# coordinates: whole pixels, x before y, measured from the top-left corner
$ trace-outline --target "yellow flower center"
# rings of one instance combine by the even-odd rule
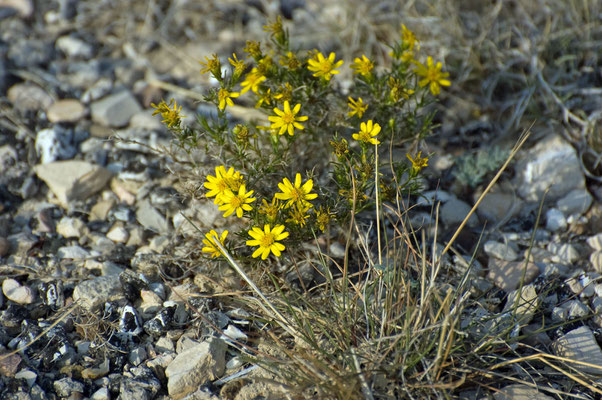
[[[294,114],[290,113],[286,113],[281,117],[284,124],[291,124],[295,122],[295,118]]]
[[[264,232],[264,234],[260,241],[260,246],[265,248],[269,248],[274,242],[274,235],[271,233],[265,234]]]
[[[231,201],[231,206],[235,208],[236,208],[240,207],[244,202],[244,199],[240,196],[234,196]]]

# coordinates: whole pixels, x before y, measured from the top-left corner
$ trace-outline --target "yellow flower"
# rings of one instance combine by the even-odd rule
[[[283,225],[276,225],[272,230],[269,224],[265,224],[263,231],[258,227],[253,227],[248,233],[253,239],[246,242],[247,246],[259,246],[252,255],[253,258],[257,258],[260,254],[263,261],[269,256],[270,252],[274,254],[277,258],[280,256],[282,251],[285,250],[285,246],[278,242],[288,237],[290,233],[284,232],[285,226]]]
[[[258,88],[259,84],[267,79],[264,75],[259,72],[257,68],[253,68],[246,76],[245,80],[241,83],[242,89],[240,93],[243,94],[247,92],[248,90],[252,90],[254,93],[258,93]]]
[[[362,58],[355,58],[353,63],[350,67],[354,70],[354,74],[359,74],[365,77],[369,77],[374,66],[371,60],[370,60],[364,55],[362,55]]]
[[[255,108],[259,108],[260,107],[265,103],[266,105],[270,105],[272,99],[271,88],[269,88],[261,94],[255,106]]]
[[[221,65],[219,60],[217,54],[213,54],[210,60],[207,56],[205,57],[206,61],[205,63],[201,61],[199,63],[205,67],[200,70],[202,74],[209,72],[213,74],[216,79],[221,79]]]
[[[261,57],[262,53],[260,47],[260,43],[256,41],[248,40],[246,43],[246,47],[242,50],[245,52],[250,55],[254,58],[257,59]]]
[[[373,123],[372,119],[366,123],[362,122],[360,126],[361,129],[360,132],[352,134],[353,139],[366,143],[375,144],[381,143],[375,137],[381,130],[379,123]]]
[[[243,73],[245,68],[245,64],[244,60],[239,60],[237,59],[237,55],[233,52],[233,57],[228,59],[228,60],[233,67],[234,67],[234,71],[233,76],[238,77]]]
[[[334,70],[340,67],[343,63],[342,59],[335,63],[335,53],[333,52],[330,53],[328,59],[325,58],[321,52],[317,52],[317,53],[314,59],[309,59],[308,62],[309,65],[308,68],[310,71],[314,72],[313,77],[322,77],[328,82],[334,74],[338,74],[340,71]]]
[[[315,199],[318,195],[314,193],[310,193],[313,187],[313,179],[308,179],[302,186],[301,174],[297,173],[295,179],[295,184],[293,185],[288,178],[284,178],[282,183],[279,183],[278,186],[282,193],[276,193],[275,197],[280,200],[287,201],[285,208],[290,208],[292,204],[311,207],[309,200]]]
[[[282,58],[278,61],[282,66],[286,66],[289,70],[293,71],[299,68],[301,64],[299,60],[296,55],[292,52],[288,51],[290,52],[287,52],[286,58]]]
[[[224,89],[220,88],[218,94],[219,103],[218,107],[221,111],[225,109],[226,105],[231,106],[235,105],[231,99],[232,98],[236,98],[240,96],[240,93],[232,92],[228,91]]]
[[[389,79],[387,83],[391,90],[389,94],[389,99],[393,102],[397,102],[402,98],[408,100],[410,95],[414,94],[414,90],[405,88],[400,81],[400,80],[393,77],[389,77]]]
[[[333,151],[337,158],[341,159],[343,157],[349,152],[348,148],[348,144],[347,140],[343,138],[340,142],[334,141],[335,140],[330,141],[330,144],[333,149]]]
[[[357,114],[358,118],[361,118],[368,107],[368,105],[363,103],[363,101],[361,97],[356,100],[354,100],[350,97],[348,97],[349,103],[348,101],[348,105],[351,110],[348,114],[349,118],[350,117]]]
[[[332,217],[332,215],[330,212],[329,208],[324,209],[321,205],[320,207],[316,212],[316,223],[319,229],[323,232],[324,232]]]
[[[282,41],[284,37],[284,32],[282,23],[281,18],[279,15],[276,20],[271,24],[265,25],[263,27],[264,32],[269,32],[271,38],[275,38],[278,42]]]
[[[266,75],[272,70],[273,64],[272,58],[270,55],[266,55],[258,61],[258,70],[261,74]]]
[[[273,222],[276,220],[278,213],[281,208],[281,206],[275,196],[269,204],[265,199],[261,199],[263,204],[259,209],[259,214],[265,214],[268,222]]]
[[[234,192],[238,191],[243,182],[243,179],[240,172],[236,171],[231,166],[227,172],[224,165],[215,168],[215,176],[207,175],[207,182],[203,183],[205,188],[209,189],[209,192],[204,196],[211,197],[215,196],[214,204],[223,204],[222,197],[227,190],[230,190]]]
[[[252,197],[253,191],[246,192],[245,184],[242,183],[236,195],[231,189],[227,189],[222,196],[221,199],[223,203],[218,209],[221,211],[225,211],[223,217],[227,217],[235,212],[238,218],[242,218],[244,211],[251,211],[252,207],[248,204],[255,201],[256,199]]]
[[[271,127],[273,129],[279,129],[279,136],[287,132],[292,136],[295,128],[301,130],[305,127],[299,123],[307,120],[308,116],[296,116],[300,109],[301,105],[298,104],[291,110],[289,102],[285,100],[283,110],[281,110],[276,107],[272,110],[278,115],[267,117],[272,122]]]
[[[215,240],[218,240],[223,247],[224,241],[228,234],[228,231],[226,230],[222,233],[220,238],[215,230],[212,230],[204,236],[207,237],[201,241],[206,245],[202,248],[202,252],[209,253],[212,258],[221,256],[222,254],[221,250],[217,246]]]
[[[441,72],[442,64],[440,61],[435,65],[431,56],[427,57],[427,67],[416,61],[413,62],[417,65],[416,74],[424,78],[417,83],[421,88],[428,84],[431,92],[434,96],[440,94],[440,86],[450,86],[451,82],[446,79],[450,74]]]
[[[179,127],[181,119],[186,116],[180,115],[181,109],[181,105],[178,109],[177,102],[171,98],[169,105],[163,100],[157,105],[151,102],[151,106],[156,109],[155,110],[152,115],[160,114],[163,119],[162,123],[166,124],[170,128],[174,126]],[[173,102],[173,109],[169,107],[171,107]]]
[[[279,90],[274,96],[274,98],[285,102],[286,101],[290,101],[292,98],[293,87],[287,82],[284,85],[280,86]]]
[[[302,205],[296,204],[289,210],[289,218],[285,222],[290,222],[302,227],[306,225],[306,221],[310,216],[306,213],[312,205]]]
[[[428,157],[422,158],[421,157],[421,151],[415,156],[417,157],[413,158],[408,154],[410,153],[407,154],[407,158],[411,161],[412,165],[412,173],[416,173],[420,172],[422,168],[428,166]]]
[[[410,51],[414,50],[414,46],[416,49],[420,49],[419,42],[414,33],[408,29],[406,27],[403,23],[402,26],[402,41],[404,48],[405,48]]]

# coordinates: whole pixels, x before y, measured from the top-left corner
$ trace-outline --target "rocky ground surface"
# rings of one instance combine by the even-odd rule
[[[193,30],[212,29],[216,40],[176,48],[161,38],[144,35],[154,17],[147,3],[128,2],[123,12],[140,16],[134,25],[102,13],[102,7],[119,7],[119,2],[0,0],[0,285],[0,399],[141,399],[162,398],[211,399],[285,398],[278,388],[255,380],[265,372],[240,360],[241,348],[230,339],[246,342],[251,323],[247,311],[226,306],[215,295],[237,285],[235,277],[226,273],[218,283],[207,272],[211,265],[188,263],[199,258],[199,234],[185,221],[184,214],[204,229],[224,223],[213,203],[186,198],[169,168],[170,158],[152,151],[162,146],[169,147],[170,136],[150,107],[150,103],[174,97],[184,106],[183,115],[211,112],[177,87],[200,93],[210,85],[194,61],[214,52],[226,57],[250,35],[261,37],[265,16],[258,5],[229,2],[206,9],[201,5],[187,9],[158,4],[163,15],[174,14],[164,25],[151,27],[167,34],[194,37]],[[520,153],[512,176],[505,177],[484,200],[458,243],[465,253],[445,260],[450,267],[463,273],[483,226],[487,228],[475,267],[470,270],[471,289],[477,297],[492,292],[515,296],[524,278],[521,294],[532,302],[517,311],[531,319],[535,309],[544,310],[522,333],[572,320],[578,321],[530,337],[533,346],[602,367],[602,281],[602,189],[587,183],[577,151],[557,132]],[[436,191],[435,178],[412,217],[415,225],[432,222],[432,200],[441,201],[440,223],[449,233],[464,218],[479,193],[465,194],[443,187]],[[302,2],[282,2],[282,12],[307,21],[318,17]],[[484,321],[479,329],[491,331],[505,322],[489,319],[496,305],[475,309],[471,319]],[[197,24],[192,15],[220,23],[245,21],[246,32]],[[443,175],[453,160],[442,154],[430,162],[430,176]],[[541,197],[548,188],[538,231],[533,235]],[[507,386],[507,393],[528,393],[528,387]],[[602,375],[600,368],[577,365],[584,372]],[[228,337],[214,334],[211,323],[227,333]],[[532,241],[526,272],[523,267]],[[128,37],[128,30],[143,30]]]

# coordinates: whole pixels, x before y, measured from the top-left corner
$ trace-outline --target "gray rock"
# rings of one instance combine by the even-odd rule
[[[8,59],[11,60],[15,67],[29,69],[38,66],[45,67],[49,62],[53,55],[53,46],[38,37],[30,39],[20,38],[9,46],[8,55]]]
[[[56,394],[62,397],[68,397],[75,393],[83,394],[85,389],[84,384],[80,382],[67,377],[54,381],[53,386],[56,392]]]
[[[56,125],[55,127],[39,131],[36,136],[35,146],[37,154],[39,155],[41,164],[45,164],[60,160],[70,159],[75,156],[77,149],[73,143],[73,133],[70,129],[66,129]]]
[[[73,123],[79,121],[85,116],[86,110],[83,104],[78,99],[65,99],[54,102],[46,111],[48,120],[53,123]]]
[[[546,228],[553,232],[562,231],[566,230],[567,226],[567,221],[565,216],[563,212],[556,208],[550,208],[546,213]]]
[[[587,306],[582,303],[581,301],[577,300],[570,300],[562,305],[562,309],[563,308],[567,310],[567,316],[569,319],[573,319],[577,318],[584,317],[590,313],[590,311]]]
[[[575,189],[570,192],[565,196],[557,201],[556,207],[566,215],[581,215],[587,212],[593,202],[593,198],[587,189]]]
[[[452,198],[443,205],[440,210],[440,218],[447,226],[457,224],[463,221],[470,211],[471,207],[467,203],[463,201],[458,199]],[[468,226],[476,226],[478,223],[478,218],[474,213],[469,219],[467,223]]]
[[[573,147],[557,135],[551,135],[538,142],[515,167],[518,174],[515,180],[520,196],[529,201],[539,201],[545,192],[549,188],[546,199],[555,200],[563,197],[575,189],[585,190],[585,180],[576,151]]]
[[[74,300],[79,301],[86,309],[93,310],[108,301],[115,300],[123,297],[121,284],[118,275],[110,275],[108,276],[103,276],[81,282],[75,288],[73,294]]]
[[[567,333],[558,339],[553,343],[552,348],[556,355],[592,365],[587,365],[574,363],[571,366],[584,373],[596,375],[602,375],[602,352],[590,328],[586,326],[582,326]]]
[[[216,338],[212,338],[208,340],[180,353],[168,366],[165,371],[168,381],[168,391],[170,396],[175,397],[182,397],[195,391],[201,386],[211,381],[221,377],[225,370],[225,343],[220,339]]]
[[[602,250],[602,233],[599,233],[595,235],[590,237],[586,240],[586,242],[589,246],[595,250]]]
[[[38,177],[46,183],[64,207],[68,207],[69,203],[74,200],[84,200],[104,187],[112,175],[108,170],[99,166],[82,161],[69,160],[71,161],[59,161],[47,164],[34,166],[34,170]]]
[[[11,278],[6,278],[2,283],[2,291],[6,297],[6,298],[19,304],[32,304],[35,298],[34,293],[28,286],[22,285],[17,281]]]
[[[56,49],[61,51],[67,58],[73,59],[77,58],[82,59],[90,59],[93,55],[93,50],[92,46],[80,39],[76,37],[70,35],[66,35],[61,37],[56,40],[55,45]]]
[[[507,291],[515,290],[520,284],[524,273],[524,284],[528,284],[539,275],[540,271],[538,267],[532,262],[527,263],[524,261],[505,261],[490,257],[488,265],[489,269],[488,278],[498,287]]]
[[[5,256],[9,253],[10,249],[10,243],[8,239],[0,236],[0,258]]]
[[[26,254],[31,248],[39,242],[38,237],[28,232],[20,232],[13,235],[8,236],[8,240],[12,251],[12,254],[21,256]]]
[[[29,18],[33,13],[34,9],[33,5],[32,0],[0,0],[0,8],[6,8],[14,10],[18,15],[19,17],[24,18]]]
[[[8,89],[7,97],[17,110],[21,111],[21,112],[45,110],[51,105],[53,101],[52,97],[41,88],[39,86],[27,83],[20,83],[12,86]]]
[[[29,369],[22,369],[22,370],[15,374],[15,378],[18,379],[24,379],[27,383],[30,388],[34,385],[36,380],[38,376],[33,370]]]
[[[513,248],[512,243],[502,243],[495,241],[491,240],[484,243],[484,250],[490,257],[494,257],[502,260],[509,261],[514,261],[518,259],[518,254]]]
[[[534,388],[521,384],[513,384],[504,387],[495,393],[494,392],[493,398],[496,400],[553,400],[553,398],[541,392]]]
[[[83,103],[88,104],[103,97],[107,95],[112,91],[113,87],[113,81],[108,78],[100,78],[90,87],[83,93],[80,99]]]
[[[149,199],[144,200],[139,202],[136,213],[136,217],[138,222],[147,229],[163,234],[169,232],[169,227],[168,222],[164,216],[156,209],[151,205]]]
[[[129,353],[129,359],[130,363],[136,366],[140,365],[143,361],[145,361],[147,357],[147,353],[144,347],[138,347]]]
[[[581,254],[575,245],[568,243],[556,243],[552,242],[547,245],[547,250],[554,254],[558,257],[559,262],[567,264],[572,264],[581,258]]]
[[[595,272],[602,273],[602,251],[600,250],[596,250],[590,254],[590,255],[589,259]]]
[[[477,208],[477,212],[479,216],[483,220],[489,221],[495,224],[508,220],[516,216],[522,208],[523,202],[519,197],[513,194],[498,192],[492,192],[487,194]]]
[[[110,95],[92,103],[91,106],[92,119],[97,122],[106,126],[113,127],[122,127],[128,124],[132,116],[139,112],[141,108],[134,96],[127,90],[124,90],[117,93]]]

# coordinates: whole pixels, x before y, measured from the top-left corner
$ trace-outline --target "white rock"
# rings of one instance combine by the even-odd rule
[[[52,163],[34,166],[34,170],[38,177],[45,182],[58,199],[63,207],[67,208],[70,202],[74,200],[84,200],[104,187],[112,175],[108,170],[99,166],[83,161],[71,160],[73,161],[57,161]]]
[[[224,330],[222,336],[221,334],[221,339],[226,341],[239,340],[243,339],[244,340],[248,339],[248,336],[243,332],[235,326],[233,324],[229,324],[227,328],[227,329]]]
[[[3,281],[2,286],[2,290],[6,298],[19,304],[31,304],[34,300],[34,294],[32,290],[27,286],[22,285],[17,281],[11,278],[8,278]]]
[[[78,38],[72,36],[66,35],[68,36],[63,36],[57,39],[55,45],[56,48],[64,53],[66,57],[73,58],[77,58],[88,59],[93,56],[93,50],[92,46],[86,43],[82,40]]]
[[[60,247],[57,251],[57,256],[62,259],[67,259],[82,260],[90,257],[90,253],[86,250],[79,246],[66,246]]]
[[[512,384],[504,387],[498,391],[493,395],[494,400],[553,400],[553,398],[543,393],[532,387],[526,385],[520,384]]]
[[[553,200],[561,198],[574,189],[585,190],[585,180],[577,153],[573,147],[558,135],[551,135],[538,142],[516,166],[515,170],[519,172],[515,180],[520,196],[529,201],[540,201],[545,191],[549,189],[546,199]]]
[[[201,386],[211,381],[221,377],[225,370],[225,344],[221,339],[215,338],[211,339],[192,347],[179,354],[168,366],[165,371],[168,381],[168,391],[170,396],[180,398],[196,390]]]
[[[81,282],[75,287],[73,294],[73,299],[80,302],[86,309],[91,310],[102,305],[108,301],[119,299],[123,297],[121,285],[118,275],[111,275],[109,276],[103,276]]]
[[[494,257],[502,260],[509,261],[514,261],[518,259],[518,255],[510,243],[502,243],[495,241],[491,240],[484,243],[484,250],[490,257]]]
[[[73,143],[73,134],[71,130],[56,126],[49,129],[44,129],[38,132],[36,136],[35,147],[37,154],[39,155],[41,164],[45,164],[60,160],[70,159],[75,156],[77,150]]]
[[[139,202],[136,213],[136,217],[139,223],[146,228],[153,231],[160,233],[167,233],[169,229],[168,223],[165,217],[155,208],[151,205],[149,200],[145,199],[145,200]]]
[[[556,208],[550,208],[546,213],[546,228],[553,232],[562,231],[566,230],[567,226],[567,221],[565,216],[563,212]]]
[[[578,249],[573,245],[569,243],[564,243],[560,244],[551,242],[553,243],[549,243],[547,247],[549,251],[555,254],[558,258],[560,262],[567,264],[571,264],[575,262],[581,258],[581,255]]]
[[[119,225],[114,225],[107,233],[107,238],[117,243],[125,243],[128,241],[129,237],[129,232],[123,227]]]
[[[63,217],[59,222],[56,227],[57,233],[65,238],[78,238],[84,235],[87,229],[83,221],[77,218],[67,217]]]
[[[599,233],[595,235],[590,237],[586,240],[586,243],[595,250],[602,250],[602,233]]]

